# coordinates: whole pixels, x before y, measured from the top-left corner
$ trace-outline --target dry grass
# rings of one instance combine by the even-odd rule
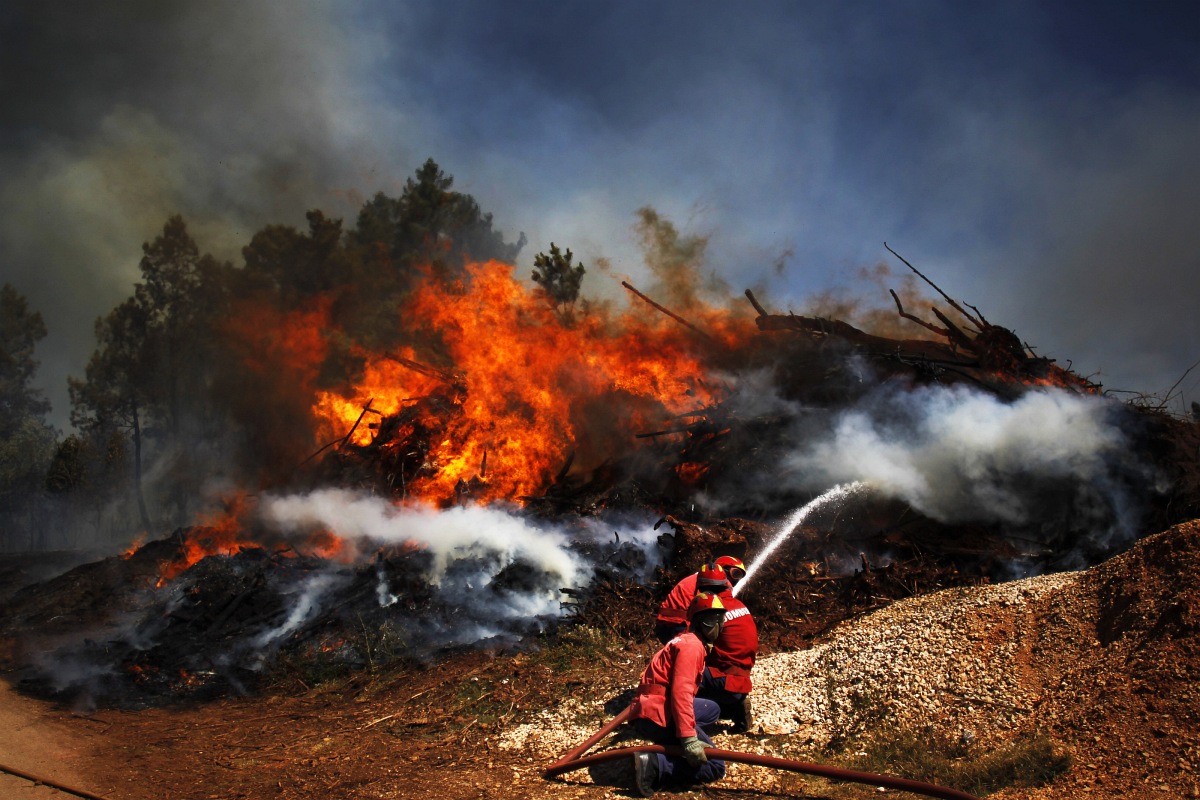
[[[1071,767],[1072,757],[1066,748],[1043,735],[1020,738],[995,749],[984,749],[966,738],[935,730],[900,730],[874,736],[871,742],[858,742],[856,751],[844,758],[847,767],[864,771],[905,776],[983,796],[1010,787],[1028,788],[1046,785]],[[844,795],[848,798],[865,796],[863,787]]]

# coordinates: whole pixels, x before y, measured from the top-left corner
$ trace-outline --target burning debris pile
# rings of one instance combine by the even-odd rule
[[[409,298],[410,344],[366,357],[355,385],[316,396],[312,413],[328,442],[289,483],[240,500],[224,517],[19,591],[1,609],[27,689],[87,703],[135,703],[254,690],[285,673],[305,683],[324,669],[354,669],[397,658],[432,661],[456,647],[520,647],[567,619],[598,621],[630,637],[645,636],[657,597],[705,558],[729,552],[751,562],[769,550],[751,589],[765,648],[797,648],[848,615],[937,588],[1097,563],[1147,533],[1200,515],[1197,425],[1106,398],[1098,387],[1026,349],[1015,335],[946,298],[964,323],[933,307],[939,326],[908,313],[895,293],[898,314],[935,338],[893,339],[865,332],[845,321],[770,313],[748,292],[756,317],[697,303],[678,314],[628,287],[649,304],[618,315],[599,309],[568,321],[514,279],[510,267],[493,263],[474,267],[464,287],[422,286]],[[804,520],[776,550],[780,521],[834,486],[859,486],[831,508]]]
[[[86,707],[99,703],[131,706],[254,692],[274,681],[312,681],[400,659],[429,664],[461,647],[504,650],[552,630],[559,617],[558,584],[573,577],[570,566],[559,572],[553,560],[473,546],[438,566],[439,553],[411,544],[378,546],[373,556],[346,563],[283,546],[271,550],[255,546],[204,557],[166,581],[190,549],[213,546],[214,530],[194,527],[120,555],[82,566],[16,593],[6,605],[3,633],[15,639],[14,661],[22,665],[20,685],[29,691]],[[587,557],[639,569],[641,552],[635,547],[594,543]],[[469,522],[487,522],[486,513]]]

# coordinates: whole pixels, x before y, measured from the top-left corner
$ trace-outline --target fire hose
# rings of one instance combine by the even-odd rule
[[[708,747],[704,751],[709,758],[761,766],[823,777],[834,780],[853,782],[899,790],[946,800],[980,800],[976,796],[957,790],[919,781],[891,776],[751,753]],[[638,753],[663,753],[668,755],[683,756],[683,748],[676,746],[646,745],[618,748],[584,756],[588,749],[629,718],[633,707],[627,707],[602,728],[582,743],[573,748],[544,770],[543,778],[550,779],[566,772],[628,757]]]
[[[65,793],[71,794],[89,800],[108,800],[104,797],[81,789],[75,788],[4,765],[0,763],[0,772],[7,773],[31,782],[36,785],[44,785]]]

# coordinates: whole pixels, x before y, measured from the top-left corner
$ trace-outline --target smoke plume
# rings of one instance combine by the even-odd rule
[[[860,481],[889,496],[901,499],[922,513],[943,523],[992,522],[1014,529],[1084,526],[1096,541],[1132,539],[1138,529],[1133,487],[1146,488],[1154,479],[1147,469],[1128,460],[1127,426],[1121,424],[1122,407],[1103,397],[1077,394],[1052,388],[1030,392],[1011,402],[964,387],[928,386],[901,390],[885,385],[851,408],[832,415],[823,434],[809,429],[786,460],[789,479],[810,488]]]
[[[408,544],[424,549],[432,556],[431,569],[423,578],[428,582],[445,590],[458,589],[465,593],[488,588],[497,574],[517,562],[526,563],[546,577],[547,583],[535,597],[525,597],[510,610],[515,614],[554,614],[561,599],[559,588],[586,585],[590,580],[588,565],[571,550],[568,538],[563,532],[536,528],[528,520],[490,508],[475,506],[438,510],[422,507],[398,507],[383,499],[339,489],[323,489],[310,494],[269,497],[260,504],[261,521],[285,534],[326,529],[339,537],[365,545]],[[476,566],[464,572],[460,566],[467,561]]]

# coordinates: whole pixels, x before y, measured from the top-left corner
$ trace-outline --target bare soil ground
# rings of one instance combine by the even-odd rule
[[[316,684],[300,673],[282,679],[264,695],[137,711],[103,710],[82,714],[4,689],[0,694],[0,762],[114,800],[173,798],[379,798],[438,797],[603,798],[632,796],[627,788],[597,785],[581,770],[547,782],[540,773],[557,755],[544,744],[517,750],[502,746],[518,726],[534,724],[570,704],[592,709],[582,724],[596,730],[623,706],[621,687],[632,686],[654,647],[648,638],[622,638],[609,631],[566,639],[554,647],[518,654],[465,653],[431,667],[398,664]],[[982,643],[994,632],[1025,643],[1020,666],[996,660],[995,669],[1020,670],[1023,687],[1040,698],[1021,722],[1024,730],[1044,733],[1073,754],[1072,767],[1047,787],[1001,790],[996,800],[1065,800],[1069,798],[1200,798],[1200,526],[1192,521],[1141,541],[1131,550],[1087,572],[1079,591],[1053,596],[1030,614],[1028,608],[988,606]],[[762,797],[847,798],[878,796],[875,790],[786,773],[765,781],[740,768],[721,782],[694,792],[706,797],[751,800]],[[759,731],[752,735],[723,735],[719,746],[821,760],[822,753],[806,753],[792,735]],[[35,797],[50,791],[10,777],[0,787],[6,797]],[[940,613],[973,607],[971,588],[948,591]],[[816,638],[832,642],[871,622],[867,617]],[[987,667],[987,647],[971,656]],[[878,692],[898,692],[896,685],[880,683]],[[567,737],[559,753],[578,741]]]

